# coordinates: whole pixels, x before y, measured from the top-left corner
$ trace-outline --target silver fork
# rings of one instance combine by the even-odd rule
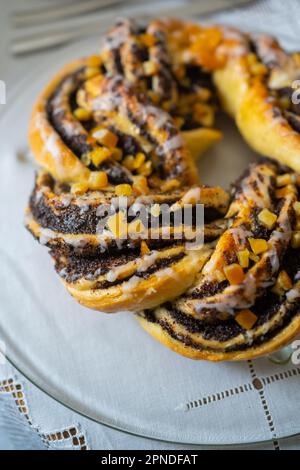
[[[87,0],[83,1],[78,1],[65,4],[63,3],[45,6],[45,5],[26,10],[15,11],[12,15],[12,21],[14,26],[19,27],[24,27],[33,26],[39,23],[45,23],[72,17],[97,11],[97,10],[108,7],[112,7],[117,4],[124,3],[124,0]]]
[[[11,45],[11,50],[14,55],[23,55],[59,46],[81,38],[93,35],[100,32],[101,28],[113,23],[116,18],[116,10],[113,8],[102,11],[98,21],[88,21],[82,17],[86,24],[74,25],[74,21],[70,21],[68,26],[66,21],[62,22],[61,27],[46,31],[44,30],[33,34],[29,33],[15,39]],[[172,6],[164,1],[166,8],[156,9],[157,4],[148,1],[140,2],[133,0],[130,2],[123,2],[120,0],[112,0],[109,4],[113,7],[118,6],[117,13],[117,17],[128,17],[133,16],[137,19],[142,20],[146,20],[154,16],[174,16],[183,17],[203,15],[217,11],[244,5],[254,0],[213,0],[202,2],[195,0],[189,0],[179,5]],[[43,21],[52,20],[60,14],[59,18],[66,18],[68,9],[71,5],[61,5],[59,11],[56,4],[56,10],[49,7],[44,13],[40,10],[38,12],[33,11],[29,13],[24,12],[18,16],[14,14],[14,21],[28,25],[34,23],[37,17]],[[95,8],[96,0],[89,0],[80,6],[83,8],[77,10],[77,14],[82,14],[84,11],[84,5],[88,5],[91,9],[93,3]],[[99,0],[98,5],[102,2],[102,7],[106,0]]]

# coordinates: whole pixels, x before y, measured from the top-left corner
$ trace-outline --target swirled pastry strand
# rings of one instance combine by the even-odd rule
[[[155,309],[139,314],[139,318],[145,329],[162,342],[179,353],[195,359],[207,359],[215,361],[238,359],[245,359],[269,353],[291,340],[300,327],[300,287],[299,280],[300,266],[299,245],[294,238],[294,230],[299,223],[296,212],[299,212],[297,200],[298,190],[295,183],[298,179],[294,173],[285,173],[273,163],[265,162],[250,166],[247,173],[234,189],[232,202],[227,215],[228,228],[220,237],[215,249],[201,270],[192,288],[172,303],[167,303]]]

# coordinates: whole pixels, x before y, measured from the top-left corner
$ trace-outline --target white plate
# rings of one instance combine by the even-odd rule
[[[0,339],[6,343],[8,358],[34,383],[54,398],[80,413],[102,423],[139,435],[180,443],[211,444],[241,443],[267,440],[299,432],[300,414],[296,391],[299,386],[299,373],[286,373],[298,369],[290,363],[286,365],[275,365],[264,359],[251,363],[213,364],[188,360],[175,354],[156,342],[141,329],[132,315],[125,313],[108,316],[88,310],[78,305],[66,292],[55,273],[46,249],[38,245],[23,227],[23,210],[33,185],[34,173],[33,165],[19,161],[15,155],[26,147],[26,136],[29,113],[37,93],[60,65],[73,57],[98,50],[92,41],[86,41],[52,55],[32,74],[15,100],[8,104],[8,109],[1,121],[0,197],[0,258]],[[226,185],[237,177],[253,157],[253,152],[243,143],[230,120],[225,120],[226,139],[200,161],[202,182]],[[261,393],[252,383],[255,378],[260,378],[263,385],[263,395],[276,428],[274,432],[262,403]],[[289,376],[268,385],[266,377],[285,373]]]

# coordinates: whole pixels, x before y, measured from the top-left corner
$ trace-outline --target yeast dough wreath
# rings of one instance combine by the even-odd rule
[[[286,54],[274,39],[264,35],[254,36],[221,26],[204,27],[175,20],[155,20],[144,28],[126,19],[118,23],[105,36],[99,54],[73,62],[62,69],[41,94],[32,113],[29,137],[31,149],[40,167],[26,213],[26,225],[35,238],[48,247],[58,273],[67,289],[82,305],[105,312],[133,310],[144,328],[161,342],[181,354],[194,359],[223,360],[245,359],[269,353],[290,341],[300,330],[300,204],[299,200],[300,142],[300,107],[292,97],[294,81],[300,77],[300,54]],[[213,126],[218,103],[234,118],[241,133],[252,147],[266,158],[250,166],[229,193],[221,188],[200,185],[194,158],[220,139],[221,133]],[[204,204],[204,242],[200,248],[187,249],[188,236],[178,237],[178,228],[173,220],[166,228],[159,208],[164,204],[174,216],[188,203],[191,209],[192,221],[188,228],[196,237],[198,228],[195,219],[196,205]],[[150,224],[144,225],[134,217],[143,204]],[[115,212],[108,216],[106,207],[115,207]],[[170,237],[163,237],[167,228]]]

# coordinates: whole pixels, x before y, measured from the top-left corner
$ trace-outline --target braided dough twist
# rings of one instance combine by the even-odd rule
[[[116,24],[104,38],[99,55],[75,61],[58,73],[38,98],[31,118],[29,138],[32,151],[40,167],[27,209],[26,224],[34,237],[49,248],[57,271],[69,292],[84,306],[107,312],[129,310],[137,312],[137,317],[147,331],[176,352],[195,359],[222,360],[245,359],[268,353],[290,341],[300,330],[300,275],[298,204],[300,157],[300,109],[294,87],[296,79],[300,77],[300,55],[284,53],[276,40],[267,36],[245,34],[231,28],[216,26],[205,27],[176,20],[155,20],[143,28],[129,19]],[[200,186],[194,158],[221,139],[221,133],[213,125],[219,102],[226,112],[233,117],[241,133],[252,148],[267,158],[251,166],[229,193],[221,188]],[[179,237],[179,228],[172,221],[168,235],[158,208],[163,204],[174,214],[188,203],[194,215],[198,203],[204,204],[203,246],[187,250],[187,236]],[[143,204],[151,224],[146,227],[137,224],[132,214]],[[194,217],[189,229],[195,238],[198,231]],[[107,206],[115,206],[115,214],[107,218],[105,212]],[[122,238],[124,228],[135,236]]]

